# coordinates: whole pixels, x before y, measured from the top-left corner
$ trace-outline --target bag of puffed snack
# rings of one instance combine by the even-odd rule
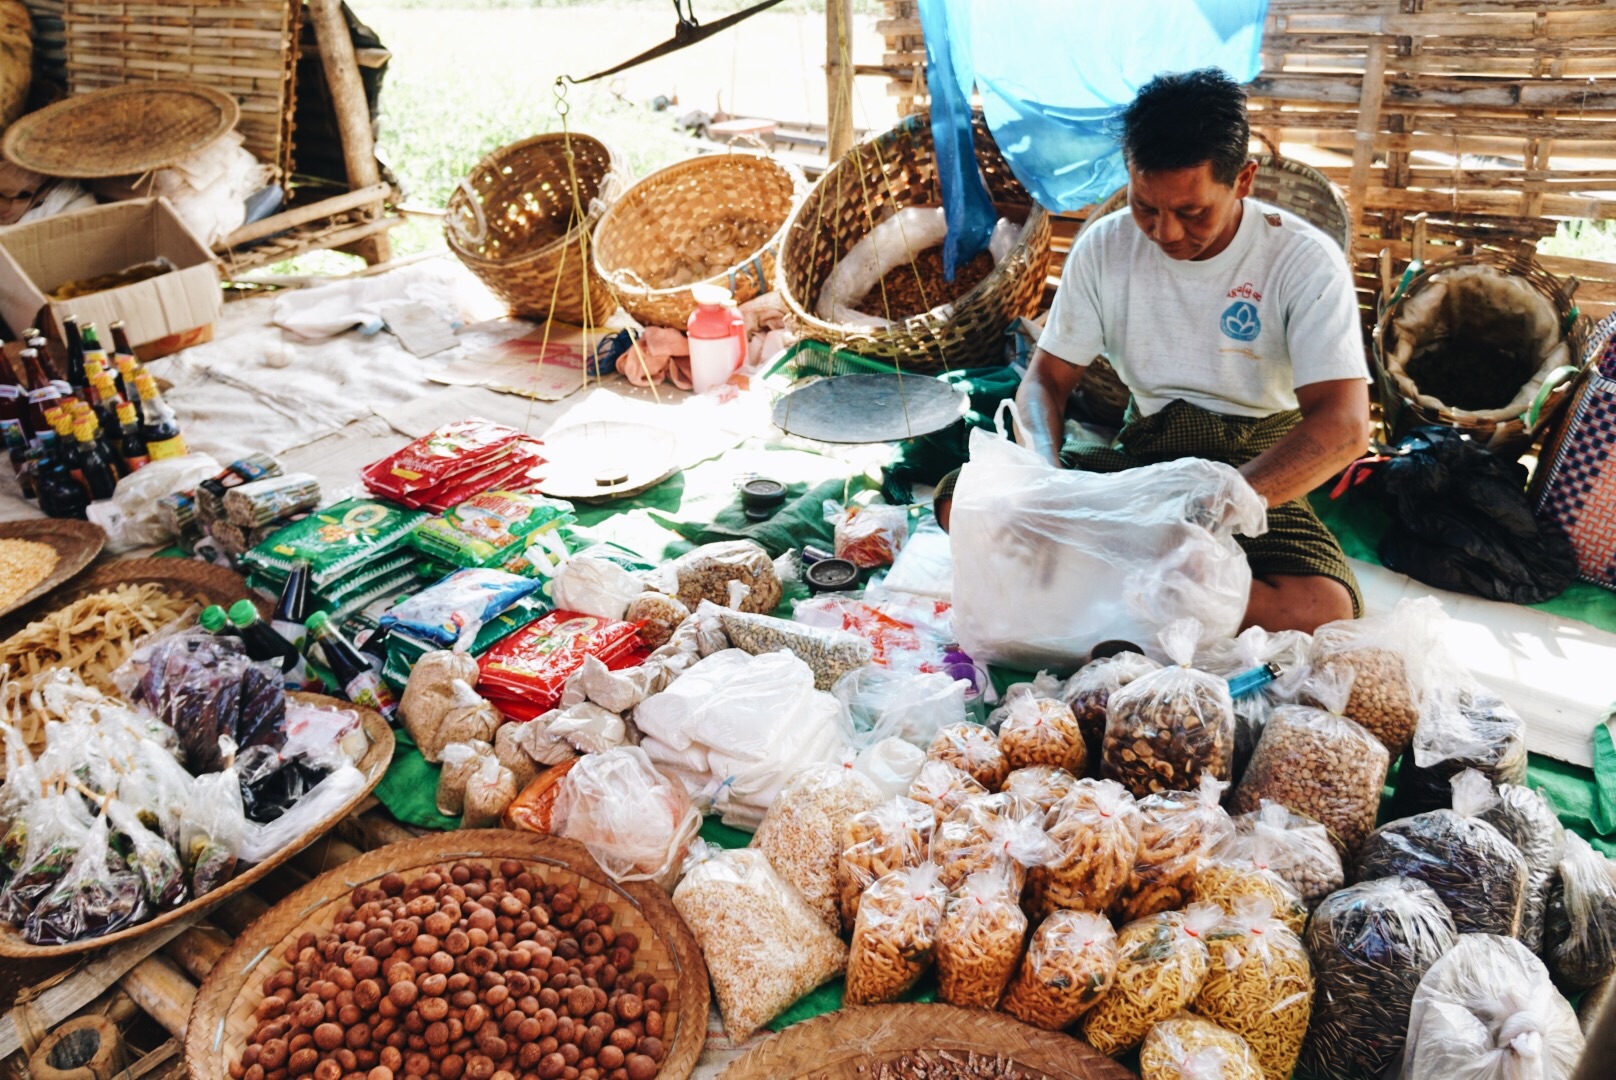
[[[997,1006],[1018,966],[1027,937],[1028,919],[1019,906],[1011,877],[1006,867],[998,866],[973,873],[948,900],[935,945],[940,999],[953,1005],[991,1009]]]
[[[848,818],[843,828],[841,853],[837,872],[842,926],[853,927],[862,894],[875,880],[893,871],[918,866],[927,860],[935,823],[932,810],[924,804],[899,796]]]
[[[1048,1030],[1064,1030],[1102,999],[1111,986],[1118,966],[1117,936],[1110,922],[1100,913],[1060,910],[1047,917],[1035,931],[1016,978],[1005,993],[1003,1010],[1026,1023]]]
[[[762,851],[779,874],[800,891],[809,904],[835,933],[842,930],[838,873],[841,860],[843,835],[850,819],[881,804],[881,792],[870,779],[848,765],[823,763],[807,767],[790,780],[772,803],[756,833],[752,846]]]
[[[1047,834],[1056,847],[1055,857],[1029,872],[1028,905],[1035,916],[1043,917],[1059,909],[1108,911],[1129,883],[1138,855],[1144,819],[1137,803],[1123,786],[1113,781],[1086,779],[1077,781],[1070,792],[1052,809]]]
[[[939,881],[936,865],[927,864],[891,873],[873,882],[861,900],[848,956],[844,1001],[846,1005],[880,1004],[897,1000],[915,984],[931,962],[947,893]]]

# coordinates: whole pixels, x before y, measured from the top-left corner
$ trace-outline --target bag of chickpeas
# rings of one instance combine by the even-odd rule
[[[1113,781],[1086,779],[1075,782],[1070,792],[1051,809],[1048,836],[1057,849],[1053,858],[1028,873],[1028,907],[1037,918],[1059,909],[1104,911],[1112,906],[1129,883],[1139,848],[1144,819],[1138,805],[1125,788]]]
[[[1194,1012],[1245,1038],[1255,1052],[1267,1080],[1287,1080],[1293,1072],[1311,1017],[1314,982],[1308,954],[1299,936],[1273,917],[1272,907],[1265,899],[1238,900],[1236,914],[1226,918],[1205,937],[1209,959],[1207,973],[1192,1006]]]
[[[931,962],[947,893],[938,880],[938,868],[930,863],[910,869],[895,871],[875,881],[861,898],[848,956],[843,1003],[850,1005],[881,1004],[897,1000],[915,984]]]
[[[1227,782],[1232,774],[1235,727],[1234,708],[1226,680],[1191,668],[1202,629],[1199,622],[1187,618],[1168,625],[1160,634],[1161,646],[1174,665],[1138,679],[1110,696],[1102,754],[1101,775],[1120,782],[1139,798],[1166,791],[1192,789],[1204,775]]]
[[[1299,895],[1309,910],[1344,884],[1345,874],[1342,859],[1326,828],[1307,816],[1293,812],[1281,803],[1262,799],[1257,809],[1232,818],[1233,830],[1213,849],[1212,858],[1219,860],[1247,863],[1275,874]]]
[[[1061,1030],[1069,1026],[1102,999],[1112,985],[1118,964],[1117,935],[1109,920],[1097,913],[1061,910],[1052,914],[1037,927],[1019,971],[1004,996],[1003,1010],[1021,1021],[1048,1030]]]
[[[1141,1080],[1265,1080],[1255,1054],[1244,1038],[1205,1020],[1186,1013],[1158,1023],[1151,1028],[1140,1050]]]
[[[1384,744],[1393,760],[1409,745],[1421,713],[1423,698],[1442,678],[1450,663],[1443,644],[1446,617],[1436,597],[1401,600],[1389,614],[1326,624],[1315,631],[1309,662],[1315,670],[1332,663],[1345,665],[1353,674],[1351,696],[1339,712],[1366,729]]]
[[[1018,965],[1027,939],[1028,920],[1019,905],[1008,868],[999,866],[972,873],[947,902],[936,940],[936,959],[941,1000],[957,1006],[995,1009]]]
[[[874,881],[890,872],[917,866],[927,860],[935,823],[931,808],[912,799],[898,797],[849,818],[842,830],[842,847],[837,874],[842,925],[849,928],[855,924],[861,895]]]
[[[1192,1002],[1200,990],[1210,962],[1206,937],[1224,918],[1222,911],[1213,905],[1194,904],[1182,911],[1164,912],[1123,926],[1117,937],[1117,969],[1111,990],[1083,1019],[1083,1037],[1096,1049],[1113,1056],[1138,1046],[1155,1024],[1178,1013]]]
[[[1207,775],[1196,791],[1164,792],[1138,801],[1141,817],[1140,842],[1129,879],[1112,904],[1111,912],[1125,922],[1154,914],[1183,907],[1193,896],[1197,873],[1214,847],[1232,830],[1232,822],[1218,802],[1226,785]]]

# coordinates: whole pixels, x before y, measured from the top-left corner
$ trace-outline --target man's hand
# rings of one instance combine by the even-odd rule
[[[1296,395],[1304,419],[1274,446],[1242,467],[1241,473],[1271,508],[1301,497],[1319,486],[1363,453],[1369,442],[1369,403],[1367,385],[1358,379],[1324,381],[1296,389]]]
[[[1079,386],[1085,369],[1070,363],[1040,348],[1036,348],[1028,370],[1016,394],[1016,406],[1021,422],[1016,431],[1017,441],[1053,465],[1060,466],[1060,452],[1064,438],[1066,405],[1071,395]]]

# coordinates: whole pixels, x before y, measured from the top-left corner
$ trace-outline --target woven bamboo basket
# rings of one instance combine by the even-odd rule
[[[616,303],[606,282],[595,272],[588,248],[593,227],[630,182],[627,160],[603,142],[583,134],[552,133],[532,137],[494,151],[479,162],[449,199],[444,226],[450,248],[516,316],[596,325],[610,315]],[[576,205],[571,176],[578,177]],[[578,220],[577,207],[584,208],[583,220]]]
[[[979,112],[973,119],[974,150],[992,200],[1001,214],[1026,216],[1013,249],[976,288],[952,303],[875,330],[821,321],[813,312],[821,289],[836,263],[879,222],[906,207],[942,205],[928,115],[922,111],[857,147],[825,173],[792,215],[782,241],[777,286],[801,335],[922,375],[954,368],[1003,364],[1005,352],[1004,333],[1016,318],[1035,314],[1040,305],[1050,253],[1051,221],[1011,173]]]
[[[1325,175],[1302,163],[1281,157],[1270,145],[1270,152],[1254,156],[1257,166],[1251,197],[1295,214],[1335,239],[1351,265],[1351,213],[1338,188]],[[1093,421],[1120,428],[1131,395],[1105,357],[1095,357],[1084,373],[1081,396]],[[1078,237],[1099,219],[1126,207],[1128,187],[1124,185],[1096,207],[1079,230]]]
[[[642,943],[637,957],[670,990],[664,1041],[668,1049],[658,1080],[683,1080],[692,1072],[705,1042],[710,998],[706,968],[695,939],[662,890],[645,882],[615,883],[579,844],[565,839],[506,830],[472,830],[423,837],[374,850],[323,875],[296,891],[258,919],[217,963],[195,998],[185,1038],[185,1057],[190,1080],[226,1080],[230,1064],[238,1060],[257,1024],[253,1013],[263,998],[263,982],[284,966],[283,951],[303,933],[327,930],[355,887],[396,872],[409,882],[439,864],[467,861],[495,864],[510,858],[546,881],[576,884],[584,904],[606,903],[615,910],[614,928],[635,933]]]
[[[323,695],[292,692],[289,696],[306,704],[349,709],[359,714],[370,745],[355,765],[365,776],[365,786],[339,807],[335,807],[275,855],[244,870],[220,887],[143,923],[112,934],[57,946],[29,945],[13,927],[0,925],[0,956],[36,960],[99,950],[194,916],[262,880],[325,833],[364,802],[385,773],[395,750],[392,730],[384,718],[373,710]]]
[[[607,281],[619,304],[640,323],[685,329],[696,304],[689,284],[665,285],[695,254],[713,247],[734,249],[743,238],[761,238],[761,242],[740,244],[746,249],[729,267],[700,281],[729,288],[738,304],[769,291],[774,278],[780,234],[806,183],[800,170],[756,154],[732,151],[726,154],[708,155],[673,164],[634,184],[601,218],[594,231],[593,255],[596,273]]]
[[[1575,306],[1576,278],[1562,279],[1543,269],[1535,260],[1486,248],[1469,254],[1410,266],[1391,298],[1386,298],[1372,337],[1378,394],[1388,440],[1395,440],[1417,425],[1434,425],[1458,429],[1492,452],[1514,459],[1526,452],[1538,437],[1553,428],[1587,374],[1589,321]],[[1386,355],[1397,347],[1395,320],[1409,299],[1425,289],[1442,271],[1484,264],[1526,282],[1552,305],[1558,315],[1575,374],[1549,379],[1534,403],[1519,414],[1503,420],[1485,420],[1447,408],[1436,409],[1410,398],[1387,370]]]
[[[106,534],[100,527],[88,521],[31,519],[0,524],[0,539],[26,541],[49,546],[55,552],[56,560],[47,575],[14,600],[0,605],[0,617],[16,610],[45,595],[77,574],[99,555],[106,541]]]

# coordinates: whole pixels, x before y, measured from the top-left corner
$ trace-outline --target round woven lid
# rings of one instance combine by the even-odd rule
[[[47,176],[82,179],[138,175],[192,157],[231,131],[239,120],[240,108],[234,99],[210,87],[189,83],[137,82],[69,97],[20,119],[6,131],[2,150],[7,161]]]

